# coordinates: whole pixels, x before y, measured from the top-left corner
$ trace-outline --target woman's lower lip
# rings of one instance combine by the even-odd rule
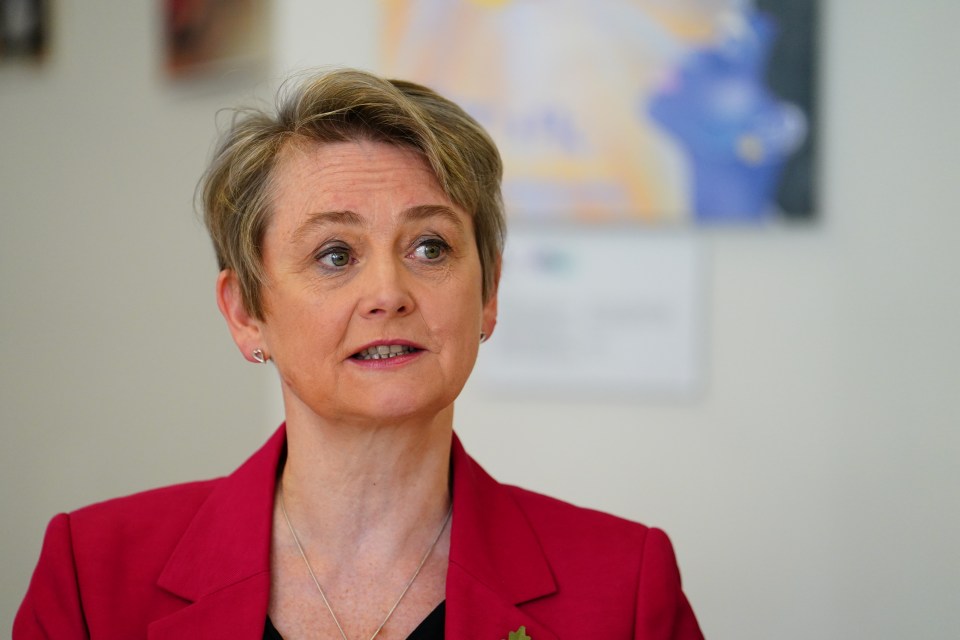
[[[349,358],[350,362],[365,368],[376,369],[381,369],[390,368],[406,364],[419,357],[424,352],[420,350],[416,351],[398,354],[388,358],[372,359]]]

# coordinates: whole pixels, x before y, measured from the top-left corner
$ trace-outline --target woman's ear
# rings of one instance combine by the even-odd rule
[[[490,338],[495,328],[497,321],[498,290],[502,263],[501,258],[498,257],[494,270],[493,286],[483,307],[482,314],[481,329],[484,341]]]
[[[225,269],[219,273],[216,285],[216,295],[218,308],[226,321],[231,334],[235,343],[246,360],[257,363],[254,353],[255,350],[261,350],[261,355],[266,349],[263,340],[261,321],[250,314],[244,304],[239,281],[235,272],[229,269]]]

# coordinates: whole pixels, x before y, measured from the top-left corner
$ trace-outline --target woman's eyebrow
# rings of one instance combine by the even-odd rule
[[[290,236],[291,242],[298,243],[315,230],[326,226],[337,225],[355,226],[359,227],[367,224],[363,217],[351,210],[341,211],[322,211],[308,214],[306,219]],[[401,212],[401,216],[404,222],[411,222],[420,221],[432,218],[440,218],[447,221],[456,227],[458,231],[463,231],[464,225],[461,219],[453,209],[445,205],[437,205],[431,204],[413,206]]]
[[[348,210],[342,211],[327,211],[308,214],[307,218],[291,235],[291,241],[295,243],[301,240],[315,229],[331,225],[363,226],[365,223],[362,217],[355,212]]]
[[[407,209],[402,212],[402,216],[406,222],[419,221],[431,218],[441,218],[456,226],[459,231],[463,231],[464,225],[461,219],[453,209],[448,206],[442,205],[419,205]]]

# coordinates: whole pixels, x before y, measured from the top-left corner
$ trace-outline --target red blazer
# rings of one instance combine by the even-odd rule
[[[286,443],[283,427],[255,454],[229,477],[168,487],[94,505],[55,517],[48,527],[38,565],[14,623],[13,640],[38,638],[151,639],[213,638],[261,640],[266,617],[270,588],[269,557],[274,491],[279,461]],[[670,541],[662,531],[495,482],[465,451],[454,436],[452,454],[454,508],[446,592],[446,637],[452,639],[502,640],[523,624],[532,640],[578,638],[702,640],[696,619],[683,593]]]

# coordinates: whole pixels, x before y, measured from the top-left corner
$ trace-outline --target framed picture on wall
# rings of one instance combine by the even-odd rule
[[[599,0],[588,2],[569,0],[383,0],[382,66],[387,74],[419,81],[462,103],[490,132],[505,157],[504,193],[508,210],[515,219],[539,223],[558,221],[597,224],[625,221],[692,224],[756,224],[785,219],[813,220],[817,212],[816,0]]]
[[[27,61],[40,61],[46,54],[48,49],[49,29],[48,4],[47,0],[0,0],[0,62],[20,60]]]
[[[191,76],[261,63],[267,58],[269,26],[269,0],[161,0],[163,17],[164,66],[169,75],[175,77]]]

